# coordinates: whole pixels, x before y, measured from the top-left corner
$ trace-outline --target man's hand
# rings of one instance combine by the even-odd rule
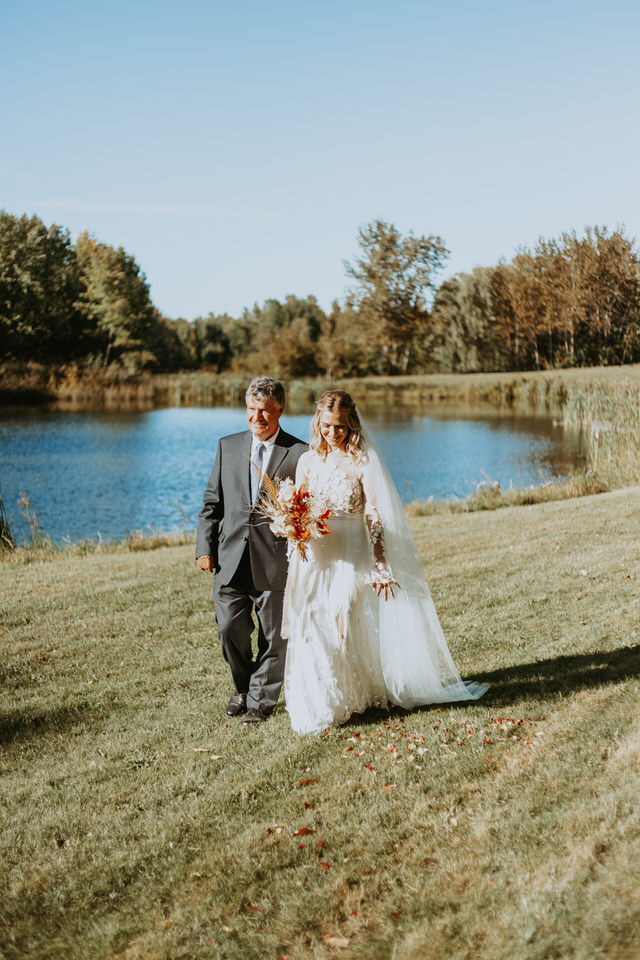
[[[209,572],[213,572],[214,568],[213,557],[210,555],[203,555],[205,556],[198,557],[196,561],[199,568],[203,571]]]

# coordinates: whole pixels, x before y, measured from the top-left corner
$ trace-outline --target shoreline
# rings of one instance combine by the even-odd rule
[[[484,511],[509,506],[580,497],[640,484],[640,364],[621,367],[582,368],[521,373],[430,374],[392,378],[374,377],[335,380],[332,384],[353,394],[366,415],[392,407],[397,411],[452,411],[456,405],[477,411],[479,415],[513,413],[556,417],[566,425],[584,430],[588,439],[587,466],[564,479],[534,487],[503,490],[489,484],[462,500],[414,502],[407,505],[408,516]],[[4,369],[0,395],[0,408],[10,409],[6,397],[50,398],[36,408],[63,412],[137,410],[187,406],[205,407],[240,405],[249,376],[194,373],[149,376],[109,381],[105,374],[88,379],[68,369],[56,371],[33,367]],[[308,412],[327,385],[326,381],[302,379],[288,382],[288,412]],[[38,528],[35,542],[19,549],[59,552],[71,546],[78,552],[95,550],[99,545],[93,540],[57,546]],[[148,536],[133,530],[119,542],[136,544],[174,536],[153,531]],[[15,402],[11,407],[24,409],[25,405]],[[0,559],[10,551],[0,551]]]
[[[640,385],[640,364],[612,367],[571,368],[558,370],[482,373],[437,373],[391,377],[335,378],[299,378],[286,381],[289,412],[306,412],[328,386],[351,392],[364,411],[376,411],[385,406],[416,407],[446,404],[481,405],[501,409],[525,408],[542,413],[560,414],[571,392],[599,385],[604,388],[627,382]],[[59,411],[124,410],[147,410],[164,407],[242,406],[245,388],[253,375],[248,373],[219,374],[203,371],[126,376],[120,371],[82,372],[75,368],[22,367],[7,365],[1,368],[0,409],[30,406]]]
[[[413,501],[405,505],[405,511],[410,522],[419,518],[486,512],[600,495],[614,491],[596,476],[585,470],[562,480],[548,481],[541,485],[503,490],[496,484],[487,483],[464,499]],[[195,543],[195,531],[165,531],[149,530],[133,530],[120,539],[98,540],[90,539],[53,541],[45,532],[40,532],[32,542],[22,542],[0,550],[0,561],[19,563],[43,562],[65,556],[74,557],[100,554],[141,552]],[[634,490],[633,486],[628,488],[616,488],[619,492],[625,489]]]

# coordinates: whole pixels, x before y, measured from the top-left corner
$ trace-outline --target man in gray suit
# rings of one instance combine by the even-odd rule
[[[216,611],[216,621],[223,654],[230,667],[235,687],[227,706],[228,716],[244,714],[243,725],[249,725],[266,720],[276,705],[284,677],[286,639],[281,637],[282,608],[287,571],[287,540],[275,536],[257,509],[262,475],[294,479],[297,461],[308,445],[280,429],[279,422],[285,403],[284,388],[280,380],[260,376],[250,384],[246,394],[248,430],[221,438],[212,471],[205,491],[197,528],[196,557],[200,570],[215,572],[214,596]],[[253,609],[258,619],[258,648],[255,660],[252,653]]]

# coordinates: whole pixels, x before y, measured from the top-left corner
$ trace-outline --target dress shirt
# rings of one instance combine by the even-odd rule
[[[274,444],[280,432],[279,426],[276,431],[271,437],[266,440],[260,440],[252,434],[251,454],[250,454],[252,462],[255,463],[257,459],[257,451],[260,444],[264,445],[265,449],[263,454],[262,469],[262,475],[266,472]],[[252,477],[251,489],[253,494],[255,479]],[[261,484],[262,480],[262,476],[258,480],[258,489]],[[252,464],[251,469],[254,474],[255,469]]]

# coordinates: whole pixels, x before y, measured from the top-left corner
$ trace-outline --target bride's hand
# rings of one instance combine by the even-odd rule
[[[394,588],[400,590],[401,588],[400,584],[394,580],[390,580],[383,582],[372,582],[371,585],[378,597],[382,596],[384,593],[384,600],[387,601],[390,595],[391,598],[395,598]]]

